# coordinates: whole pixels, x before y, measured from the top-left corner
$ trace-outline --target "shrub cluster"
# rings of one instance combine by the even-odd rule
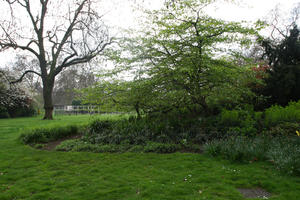
[[[205,152],[212,156],[220,156],[226,159],[233,161],[243,162],[264,161],[268,161],[272,163],[280,170],[286,173],[300,175],[300,138],[296,136],[290,137],[275,137],[267,136],[261,135],[263,136],[257,136],[253,138],[245,137],[246,136],[231,137],[218,141],[216,140],[206,143],[204,147]]]
[[[198,134],[192,134],[196,132],[196,127],[188,129],[187,122],[175,122],[171,120],[160,121],[147,118],[137,119],[132,117],[129,119],[122,119],[117,121],[111,120],[93,120],[88,127],[86,132],[80,141],[75,142],[74,147],[71,148],[72,151],[82,151],[82,147],[88,151],[97,152],[122,152],[126,151],[143,152],[171,153],[180,150],[192,152],[197,152],[201,151],[200,145],[195,144],[193,143],[201,141],[205,137]],[[65,144],[62,144],[63,150],[68,151],[70,147],[69,143]],[[201,139],[194,137],[195,135],[202,138]],[[109,146],[111,150],[108,150]],[[67,145],[67,147],[63,146]]]
[[[250,107],[242,109],[230,110],[223,110],[216,119],[218,119],[209,125],[217,128],[219,132],[223,132],[226,137],[234,135],[250,136],[252,137],[258,134],[263,133],[267,135],[274,135],[272,136],[280,135],[291,136],[295,135],[295,131],[300,129],[300,101],[298,102],[290,102],[289,106],[283,107],[275,105],[265,110],[265,112],[256,112]]]
[[[130,120],[125,119],[117,121],[107,121],[95,120],[90,124],[87,132],[83,138],[83,140],[89,143],[96,144],[116,144],[127,143],[131,145],[144,145],[148,142],[169,143],[179,144],[185,141],[189,141],[191,138],[191,129],[186,128],[182,123],[176,123],[173,121],[164,121],[149,119],[148,118],[138,119],[131,118]]]
[[[252,136],[256,135],[260,128],[260,116],[258,112],[257,114],[252,110],[254,109],[243,110],[245,109],[241,109],[239,110],[223,110],[220,114],[218,118],[218,120],[215,124],[216,127],[218,127],[218,130],[225,133],[226,137],[228,136],[237,135]]]
[[[296,102],[290,102],[288,106],[284,107],[276,105],[275,105],[271,107],[265,111],[265,123],[266,127],[270,127],[275,126],[278,124],[286,122],[300,122],[300,101]]]
[[[36,113],[36,112],[32,104],[28,105],[19,105],[8,107],[9,108],[0,105],[0,119],[3,118],[8,118],[13,117],[11,118],[22,117],[30,117],[35,115]]]
[[[68,137],[74,135],[78,135],[79,133],[79,128],[76,126],[67,126],[65,127],[55,127],[41,128],[28,130],[20,135],[20,137],[21,141],[25,144],[48,143],[46,142],[49,142],[54,141],[59,139]]]
[[[10,117],[8,112],[6,108],[5,107],[0,105],[0,119],[3,118],[9,118]]]
[[[260,160],[272,161],[278,169],[292,173],[299,173],[299,151],[300,147],[299,142],[300,137],[296,137],[296,131],[300,131],[299,117],[295,110],[300,113],[300,102],[295,103],[291,103],[286,107],[273,106],[264,112],[256,112],[249,106],[243,109],[229,110],[223,110],[218,116],[201,118],[187,118],[179,117],[175,115],[170,118],[163,118],[150,116],[138,119],[132,116],[128,119],[108,120],[101,120],[97,119],[93,121],[87,126],[81,139],[66,141],[57,147],[57,150],[64,151],[114,152],[147,152],[170,153],[181,150],[192,152],[201,152],[200,145],[206,143],[205,148],[207,153],[214,156],[220,155],[229,160],[245,162]],[[74,135],[78,135],[78,127],[74,126],[63,127],[45,128],[31,130],[30,133],[22,134],[21,139],[26,144],[43,143]]]
[[[215,121],[212,121],[208,126],[215,126],[219,132],[223,133],[224,137],[220,137],[206,143],[204,149],[209,155],[222,157],[232,161],[247,162],[252,162],[258,160],[271,162],[279,169],[287,173],[300,174],[300,137],[296,136],[296,131],[300,132],[300,101],[298,102],[291,102],[288,106],[284,107],[275,105],[267,109],[263,112],[256,112],[250,107],[242,109],[230,110],[223,110],[218,116]]]

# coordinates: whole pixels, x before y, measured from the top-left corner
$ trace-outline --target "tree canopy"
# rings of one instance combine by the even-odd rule
[[[115,61],[117,72],[123,71],[132,72],[135,78],[128,86],[122,85],[129,91],[133,84],[141,86],[138,93],[144,95],[134,95],[140,104],[139,108],[146,112],[166,112],[176,109],[183,109],[196,114],[202,112],[207,113],[211,112],[210,105],[214,105],[214,101],[219,101],[228,102],[225,104],[234,104],[234,101],[244,101],[252,95],[250,90],[245,87],[248,80],[252,78],[251,71],[245,68],[239,68],[233,63],[234,58],[230,57],[230,50],[236,46],[241,45],[247,45],[256,34],[260,24],[250,26],[246,24],[215,19],[207,14],[205,9],[212,1],[203,1],[189,0],[187,1],[175,1],[166,8],[152,11],[146,11],[147,15],[144,31],[139,34],[134,34],[134,37],[123,38],[118,41],[119,45],[110,51],[109,58]],[[134,97],[126,92],[126,96]],[[134,104],[132,98],[130,101]]]

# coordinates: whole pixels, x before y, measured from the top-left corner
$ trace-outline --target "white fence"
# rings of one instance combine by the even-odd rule
[[[91,105],[82,105],[78,106],[70,105],[55,105],[54,108],[54,113],[55,115],[64,114],[74,115],[81,114],[100,114],[100,108],[99,106]]]

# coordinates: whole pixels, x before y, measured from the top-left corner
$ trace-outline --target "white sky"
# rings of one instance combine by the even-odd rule
[[[236,4],[228,3],[219,4],[218,8],[211,9],[210,14],[215,17],[233,21],[242,21],[240,20],[255,21],[261,19],[267,16],[270,11],[275,8],[276,5],[279,5],[280,9],[288,11],[294,6],[298,3],[300,3],[300,0],[236,0]],[[123,28],[134,27],[138,20],[131,6],[134,1],[138,2],[142,2],[142,0],[111,0],[109,2],[105,2],[105,6],[107,10],[110,10],[108,14],[104,17],[114,26],[119,26]],[[149,8],[158,8],[163,4],[164,0],[143,0],[145,5]]]
[[[296,3],[300,3],[300,0],[236,0],[238,5],[226,4],[220,4],[219,8],[214,8],[210,10],[210,14],[215,17],[220,18],[227,20],[231,20],[236,21],[245,20],[254,22],[258,19],[261,19],[267,16],[270,11],[275,8],[275,6],[279,4],[279,8],[288,12]],[[108,25],[115,28],[119,27],[122,28],[132,28],[136,26],[138,22],[138,18],[134,11],[132,5],[136,2],[140,3],[142,0],[103,0],[102,5],[99,5],[99,9],[103,9],[107,13],[104,18]],[[13,60],[13,54],[0,52],[0,68],[4,66],[8,62]],[[148,8],[159,8],[163,4],[164,0],[143,0],[143,2]]]

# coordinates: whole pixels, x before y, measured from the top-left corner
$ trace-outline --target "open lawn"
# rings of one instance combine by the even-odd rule
[[[188,199],[186,200],[207,199],[215,200],[222,199],[246,199],[239,193],[238,188],[263,188],[273,195],[268,199],[295,200],[300,200],[300,178],[288,176],[280,173],[267,163],[234,164],[204,155],[188,153],[161,154],[145,153],[104,154],[68,152],[59,152],[38,150],[22,144],[18,141],[18,137],[23,129],[36,127],[86,123],[93,118],[89,116],[58,116],[54,121],[44,121],[39,118],[0,119],[0,200],[29,199],[53,200],[58,199],[67,200],[76,199],[80,200],[97,199],[109,200],[118,199],[150,199],[157,200],[162,199],[179,200]]]

